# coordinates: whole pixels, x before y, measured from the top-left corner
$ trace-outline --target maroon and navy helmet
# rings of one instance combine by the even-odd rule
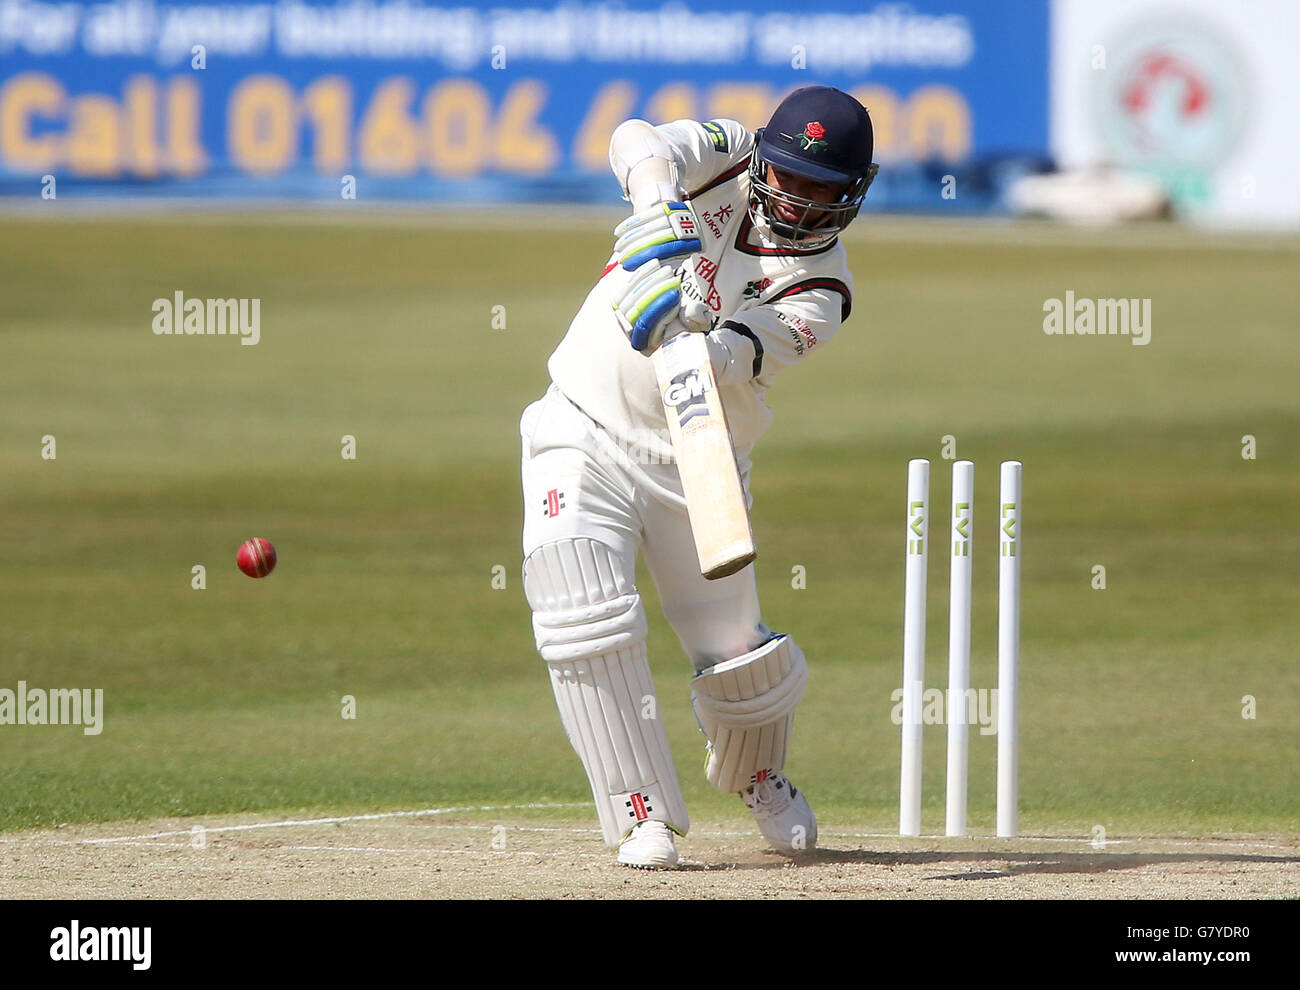
[[[854,97],[830,87],[812,86],[795,90],[780,103],[766,127],[758,129],[749,167],[750,191],[749,213],[756,227],[769,236],[802,249],[819,247],[832,241],[855,217],[879,166],[873,163],[873,131],[868,113]],[[846,191],[834,202],[819,202],[776,189],[767,182],[767,166],[816,181],[843,185]],[[780,202],[799,215],[795,221],[779,220],[772,209],[772,202]]]

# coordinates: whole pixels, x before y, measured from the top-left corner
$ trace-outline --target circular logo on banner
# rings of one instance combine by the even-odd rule
[[[1172,15],[1167,21],[1142,21],[1117,34],[1119,39],[1106,46],[1107,62],[1104,71],[1094,71],[1094,115],[1100,135],[1114,162],[1129,166],[1198,168],[1210,169],[1234,153],[1246,125],[1248,84],[1246,64],[1213,27],[1181,15]]]

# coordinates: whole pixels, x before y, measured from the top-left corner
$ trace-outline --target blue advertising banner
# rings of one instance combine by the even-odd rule
[[[761,127],[784,92],[813,82],[853,92],[872,111],[879,162],[904,168],[926,162],[955,167],[1002,154],[1042,155],[1048,146],[1048,10],[1040,0],[916,0],[910,3],[823,2],[784,9],[723,3],[575,2],[471,6],[398,0],[202,2],[0,0],[0,192],[30,195],[47,175],[85,192],[210,196],[328,198],[355,196],[461,201],[617,201],[617,188],[590,179],[607,171],[607,137],[622,119],[732,118]]]

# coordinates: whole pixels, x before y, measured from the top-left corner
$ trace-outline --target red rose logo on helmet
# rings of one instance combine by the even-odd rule
[[[814,121],[806,124],[804,132],[800,137],[801,146],[806,150],[814,153],[827,146],[827,142],[823,139],[826,133],[824,126],[820,122]]]

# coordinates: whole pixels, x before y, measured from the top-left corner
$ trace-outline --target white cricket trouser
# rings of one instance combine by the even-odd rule
[[[552,384],[544,396],[526,408],[521,421],[524,512],[523,551],[525,560],[537,548],[556,540],[584,537],[602,542],[612,550],[629,587],[634,583],[637,553],[643,550],[665,614],[696,670],[752,651],[772,636],[761,619],[753,567],[711,582],[700,574],[697,554],[674,464],[633,464],[598,425]]]

